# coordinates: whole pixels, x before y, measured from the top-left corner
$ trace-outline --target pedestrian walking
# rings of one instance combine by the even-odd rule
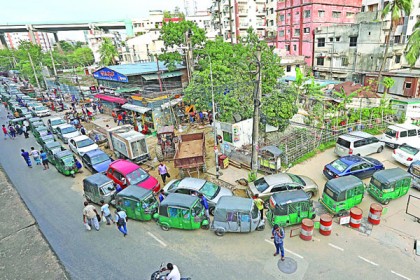
[[[89,204],[90,203],[86,201],[84,202],[83,217],[83,222],[88,230],[90,230],[93,226],[98,232],[100,228],[99,224],[98,217],[100,217],[96,209],[93,205]]]
[[[49,169],[49,164],[46,152],[45,153],[42,149],[40,152],[40,158],[41,158],[44,169],[45,170]]]
[[[21,155],[24,159],[28,166],[28,167],[32,168],[32,164],[31,162],[29,153],[27,152],[23,149],[21,149]]]
[[[12,126],[14,125],[10,125],[8,129],[9,129],[9,133],[11,138],[14,139],[16,138],[16,131],[14,127]]]
[[[116,190],[116,193],[120,193],[118,192],[122,191],[122,187],[117,183],[113,182],[115,183],[113,183]]]
[[[118,230],[123,234],[125,238],[128,233],[127,226],[126,227],[127,221],[127,216],[125,212],[121,208],[117,207],[117,209],[115,213],[115,221],[117,225]]]
[[[35,163],[37,164],[35,165],[41,165],[41,160],[39,151],[37,150],[33,147],[31,147],[31,151],[30,154],[33,158]]]
[[[16,124],[14,128],[15,128],[16,132],[18,135],[22,135],[23,131],[22,132],[22,127],[18,124]]]
[[[96,113],[97,109],[97,107],[96,103],[93,103],[92,108],[95,113]]]
[[[166,197],[163,189],[161,189],[158,196],[159,202],[162,202]]]
[[[261,220],[262,219],[264,219],[264,202],[261,198],[260,199],[258,194],[256,194],[253,199],[254,200],[254,204],[255,204],[260,213]]]
[[[205,214],[208,220],[210,221],[209,208],[207,199],[204,195],[200,193],[198,196],[200,199],[201,204],[202,204],[205,209]]]
[[[11,137],[8,132],[8,131],[5,125],[2,125],[2,130],[4,134],[4,138],[6,141],[8,137],[11,138]]]
[[[110,225],[112,221],[112,223],[115,224],[115,223],[112,218],[112,215],[109,209],[109,205],[107,202],[106,204],[104,200],[101,200],[101,218],[102,220],[104,216],[106,220],[106,224],[109,225]]]
[[[284,247],[283,240],[285,236],[285,234],[283,228],[280,228],[279,225],[275,224],[272,231],[272,237],[270,238],[274,239],[274,243],[276,250],[274,254],[274,256],[280,255],[278,254],[281,253],[281,260],[284,261]]]
[[[158,171],[162,179],[164,185],[165,183],[166,185],[166,179],[167,177],[170,178],[170,174],[168,172],[167,168],[165,164],[162,163],[164,162],[160,162],[159,166],[158,167]]]
[[[25,137],[25,138],[29,138],[28,127],[24,125],[23,124],[22,129],[23,133]]]
[[[112,111],[112,117],[114,121],[114,123],[117,123],[117,115],[115,111]]]
[[[80,129],[80,131],[82,135],[86,135],[86,131],[83,125],[82,125]]]

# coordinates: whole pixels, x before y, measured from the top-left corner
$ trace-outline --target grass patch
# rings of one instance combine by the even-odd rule
[[[376,128],[370,128],[372,129],[367,129],[363,130],[364,132],[374,135],[378,135],[383,133],[384,131],[384,130]]]
[[[336,142],[337,141],[328,141],[330,142],[323,143],[319,145],[319,147],[312,151],[307,153],[293,162],[293,165],[295,165],[303,162],[313,157],[317,154],[335,146]]]

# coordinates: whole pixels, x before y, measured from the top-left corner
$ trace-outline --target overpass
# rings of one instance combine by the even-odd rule
[[[101,22],[82,22],[76,23],[62,22],[52,23],[20,24],[0,24],[0,45],[4,45],[7,46],[4,35],[6,33],[25,32],[29,32],[31,36],[31,40],[35,40],[34,32],[39,32],[54,33],[54,39],[58,42],[57,32],[62,31],[78,31],[100,29],[107,31],[110,30],[118,30],[125,29],[128,36],[133,36],[133,28],[131,20],[115,20],[117,21]]]

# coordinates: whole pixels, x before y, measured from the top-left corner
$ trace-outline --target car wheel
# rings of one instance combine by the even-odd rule
[[[310,192],[307,192],[307,194],[309,198],[309,199],[313,199],[311,198],[315,195],[314,194],[312,191],[308,191]]]
[[[381,153],[383,150],[384,149],[383,146],[380,146],[377,151],[377,153]]]
[[[165,231],[168,231],[169,230],[169,226],[167,225],[162,225],[164,224],[160,225],[161,229]]]
[[[213,216],[214,216],[215,207],[211,207],[210,209],[209,207],[209,214]]]

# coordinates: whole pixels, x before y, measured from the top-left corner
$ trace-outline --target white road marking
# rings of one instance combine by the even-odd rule
[[[159,243],[164,247],[167,247],[167,244],[165,243],[153,234],[151,232],[147,232],[147,234],[157,241]]]
[[[285,251],[299,258],[303,259],[304,257],[290,250],[285,248]],[[263,240],[271,244],[273,244],[273,241],[271,241],[267,239]]]
[[[335,245],[331,243],[328,243],[328,245],[332,247],[341,251],[344,251],[344,249]]]
[[[391,269],[391,273],[392,273],[404,279],[411,280],[411,279],[400,274],[392,270]]]
[[[364,261],[376,266],[380,266],[378,264],[371,261],[363,257],[359,256],[358,257],[363,260],[364,260]]]

